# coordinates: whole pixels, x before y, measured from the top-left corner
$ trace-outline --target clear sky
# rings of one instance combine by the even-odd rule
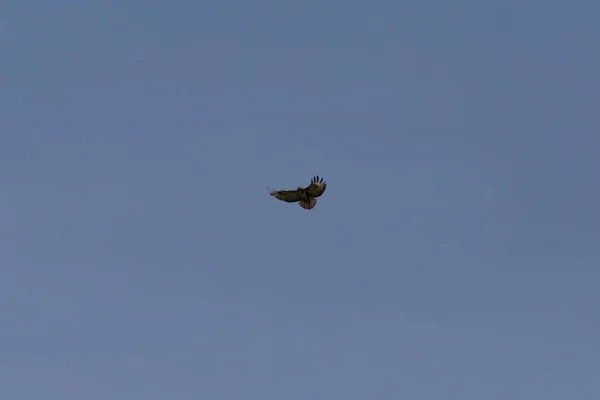
[[[591,0],[417,1],[141,1],[2,1],[0,8],[0,398],[10,400],[318,399],[509,400],[600,399],[600,23],[600,2]],[[292,190],[318,174],[328,181],[328,190],[311,212],[269,197],[265,186]]]

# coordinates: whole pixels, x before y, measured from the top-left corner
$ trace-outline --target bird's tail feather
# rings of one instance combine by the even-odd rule
[[[310,197],[306,200],[301,200],[299,203],[300,206],[305,209],[310,210],[315,207],[317,203],[317,199],[315,198],[310,198]]]

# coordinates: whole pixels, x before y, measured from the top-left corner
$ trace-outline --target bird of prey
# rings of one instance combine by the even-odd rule
[[[307,210],[310,210],[316,206],[317,202],[317,197],[319,197],[326,191],[327,183],[323,181],[323,177],[316,176],[312,178],[309,186],[305,188],[300,186],[295,190],[273,190],[269,188],[270,194],[271,195],[279,200],[291,203],[298,202],[301,207]]]

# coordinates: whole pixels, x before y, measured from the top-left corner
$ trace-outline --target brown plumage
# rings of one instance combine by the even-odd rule
[[[300,186],[295,190],[280,190],[278,191],[269,189],[270,195],[282,201],[291,203],[294,202],[299,202],[300,207],[310,210],[316,206],[317,202],[316,198],[321,196],[326,191],[327,183],[323,181],[323,177],[316,176],[311,179],[310,185],[306,188]]]

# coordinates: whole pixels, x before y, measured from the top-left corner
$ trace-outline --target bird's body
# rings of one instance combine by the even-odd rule
[[[310,185],[306,188],[298,186],[296,190],[280,190],[278,191],[269,189],[270,191],[270,195],[282,201],[289,202],[298,202],[300,206],[305,209],[310,210],[316,206],[317,202],[317,197],[319,197],[326,191],[327,183],[323,181],[323,177],[316,176],[311,179]]]

